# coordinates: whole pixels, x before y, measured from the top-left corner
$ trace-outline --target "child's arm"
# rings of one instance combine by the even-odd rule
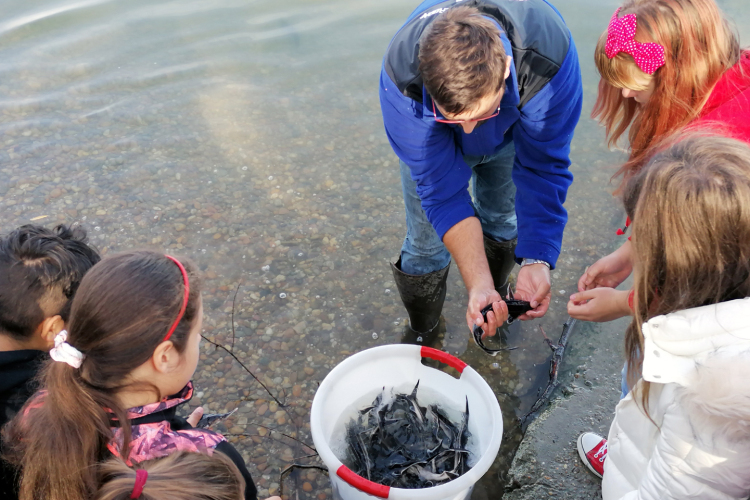
[[[609,288],[603,288],[599,287],[571,295],[567,307],[568,314],[574,318],[586,321],[597,322],[601,322],[612,321],[619,318],[632,315],[632,310],[630,306],[630,297],[631,291],[627,290],[622,291]]]
[[[608,287],[615,288],[621,284],[631,273],[633,268],[632,255],[632,243],[628,240],[616,250],[616,251],[600,259],[588,268],[580,278],[578,284],[578,290],[581,292],[599,287]]]

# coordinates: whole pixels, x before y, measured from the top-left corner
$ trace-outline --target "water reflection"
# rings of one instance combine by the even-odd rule
[[[193,257],[205,273],[206,336],[223,345],[230,345],[235,328],[234,354],[290,405],[283,409],[224,351],[204,342],[196,384],[199,391],[193,402],[214,413],[241,408],[223,427],[245,456],[263,494],[279,491],[279,471],[311,450],[267,428],[275,428],[309,443],[308,409],[317,384],[340,359],[366,347],[400,341],[406,315],[396,294],[388,262],[397,257],[405,229],[398,164],[384,136],[377,97],[378,74],[387,43],[417,2],[394,0],[289,0],[283,3],[260,0],[169,1],[137,0],[5,0],[0,8],[0,195],[4,231],[31,220],[47,224],[82,221],[103,252],[147,246]],[[507,430],[500,455],[475,494],[496,497],[501,488],[497,473],[504,470],[521,436],[516,418],[526,412],[546,382],[550,351],[537,327],[540,323],[551,337],[558,335],[566,318],[565,303],[584,267],[619,244],[614,234],[622,215],[608,194],[608,179],[620,157],[603,148],[603,131],[584,117],[573,142],[574,180],[566,205],[571,215],[558,268],[553,274],[553,299],[548,316],[537,322],[518,324],[506,341],[520,348],[490,358],[474,345],[464,324],[465,290],[457,269],[452,270],[444,312],[446,331],[439,340],[445,350],[460,356],[484,375],[501,401]],[[618,1],[562,0],[556,2],[575,35],[584,74],[585,116],[591,108],[597,81],[589,54]],[[330,494],[324,475],[304,470],[286,483],[305,499]],[[749,17],[738,0],[722,1],[743,29]],[[578,331],[570,343],[589,342]]]

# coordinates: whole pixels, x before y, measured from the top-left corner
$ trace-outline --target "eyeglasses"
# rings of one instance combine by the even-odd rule
[[[489,116],[468,120],[450,120],[442,118],[438,118],[437,112],[434,101],[435,100],[431,99],[432,102],[433,112],[436,122],[448,124],[457,124],[470,123],[488,120],[496,116],[500,113],[501,105],[499,104],[495,112]]]

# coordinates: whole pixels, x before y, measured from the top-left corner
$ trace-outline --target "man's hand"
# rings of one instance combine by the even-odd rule
[[[480,326],[484,329],[484,336],[494,336],[497,328],[503,325],[508,318],[508,310],[507,305],[502,299],[497,291],[493,288],[488,290],[470,291],[467,311],[466,315],[467,325],[472,332],[475,325]],[[493,309],[487,313],[487,320],[486,325],[481,313],[482,309],[490,303],[493,303]]]
[[[532,264],[522,267],[519,272],[516,287],[515,297],[521,300],[529,301],[534,309],[520,316],[519,319],[524,320],[528,320],[543,317],[547,311],[550,303],[551,295],[551,281],[549,268],[543,264]]]
[[[469,295],[469,301],[466,314],[467,325],[472,332],[475,325],[482,326],[487,335],[494,335],[496,328],[502,325],[507,319],[507,306],[502,300],[494,285],[485,254],[483,234],[480,221],[475,217],[469,217],[454,225],[444,236],[443,241],[455,260],[461,273]],[[494,303],[493,310],[487,313],[487,326],[480,311],[490,303]]]
[[[579,280],[578,285],[579,292],[600,287],[617,288],[631,273],[633,268],[632,259],[632,246],[630,241],[626,241],[618,250],[600,259],[586,270]]]
[[[571,295],[567,308],[569,315],[574,318],[587,321],[596,322],[605,322],[631,315],[632,314],[628,302],[629,291],[621,291],[605,287],[600,287],[594,289],[581,292]]]

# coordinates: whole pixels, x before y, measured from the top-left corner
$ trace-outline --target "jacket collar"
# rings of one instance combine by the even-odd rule
[[[706,115],[723,105],[745,91],[750,88],[750,50],[741,53],[740,61],[722,75],[712,91],[708,100],[700,112],[701,116]]]
[[[34,350],[0,351],[0,394],[5,392],[14,390],[28,382],[39,370],[42,364],[48,357],[48,353],[44,351]]]
[[[702,363],[711,355],[720,350],[750,350],[750,297],[677,312],[653,318],[643,325],[644,342],[643,379],[649,382],[666,384],[675,383],[684,386],[689,384],[698,364]]]
[[[186,402],[192,398],[194,390],[193,383],[189,382],[181,391],[158,402],[142,406],[127,408],[127,415],[129,419],[134,420],[158,413],[173,408]],[[117,420],[113,415],[110,419],[114,424]]]

